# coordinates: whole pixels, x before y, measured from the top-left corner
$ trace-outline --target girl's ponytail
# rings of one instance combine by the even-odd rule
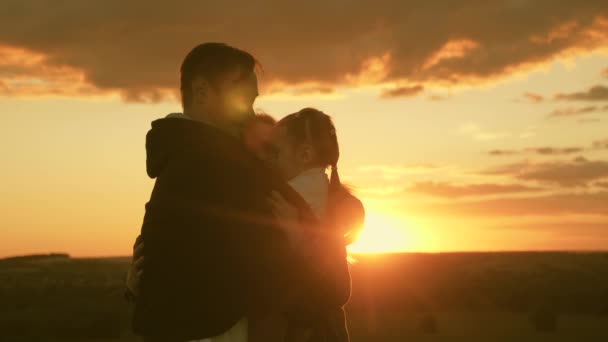
[[[327,125],[327,133],[328,137],[326,150],[327,154],[326,158],[331,170],[329,188],[330,192],[334,194],[342,189],[342,186],[338,172],[338,162],[340,153],[339,152],[339,146],[335,127],[330,117],[326,115]]]
[[[342,188],[342,186],[338,172],[338,169],[336,164],[332,165],[331,166],[331,171],[329,185],[330,192],[333,192],[338,190]]]

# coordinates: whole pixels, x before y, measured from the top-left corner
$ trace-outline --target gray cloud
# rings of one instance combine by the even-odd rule
[[[528,181],[535,181],[563,186],[584,186],[592,181],[601,179],[608,176],[608,161],[604,161],[600,160],[592,161],[582,157],[578,157],[570,161],[561,161],[534,163],[529,161],[505,165],[483,171],[482,174],[491,175],[499,175],[510,176],[516,179]]]
[[[447,100],[448,98],[447,96],[437,95],[430,95],[428,99],[432,101],[437,101],[435,102]]]
[[[593,146],[594,149],[608,149],[608,138],[606,139],[594,141],[592,146]]]
[[[177,4],[156,0],[137,2],[112,0],[100,1],[82,1],[4,0],[0,13],[0,46],[21,49],[26,56],[42,55],[39,68],[23,70],[13,57],[0,71],[0,95],[55,93],[68,82],[48,82],[48,73],[42,69],[69,70],[86,91],[68,92],[75,95],[93,92],[118,91],[131,100],[152,100],[170,96],[178,86],[178,67],[184,55],[196,44],[207,41],[223,41],[250,51],[267,67],[261,81],[265,84],[316,84],[323,87],[377,83],[416,84],[438,83],[452,85],[490,81],[510,75],[517,70],[532,69],[566,53],[573,54],[589,52],[603,46],[608,35],[608,3],[601,1],[558,2],[550,0],[526,1],[521,0],[482,2],[471,0],[444,2],[382,0],[374,2],[330,1],[315,0],[298,3],[296,8],[289,2],[270,0],[262,4],[241,0],[213,3],[190,0]],[[15,86],[17,80],[28,80],[31,86],[19,88]]]
[[[539,147],[535,148],[529,148],[525,150],[528,152],[532,152],[541,155],[565,155],[579,153],[584,151],[585,149],[581,147],[568,147],[564,148],[546,147]]]
[[[539,103],[544,101],[544,96],[535,93],[527,92],[523,94],[524,98],[530,102],[535,103]]]
[[[520,151],[512,150],[508,150],[496,149],[494,150],[488,151],[488,155],[495,156],[507,156],[520,154]]]
[[[602,121],[598,118],[582,118],[584,119],[579,119],[577,122],[581,124],[597,123]]]
[[[579,153],[585,151],[585,148],[581,147],[531,147],[520,150],[509,150],[497,149],[488,151],[487,155],[494,156],[506,156],[519,155],[527,153],[542,155],[567,155]]]
[[[390,89],[386,89],[382,91],[381,96],[383,98],[409,97],[415,96],[421,93],[424,89],[424,87],[420,85],[414,85],[416,86],[405,87],[401,87]]]
[[[607,110],[608,107],[601,108],[597,106],[584,106],[586,107],[572,108],[565,108],[557,109],[553,111],[547,115],[548,118],[571,117],[576,116],[580,116],[588,114],[595,113],[601,110]]]
[[[608,101],[608,87],[601,85],[597,85],[592,87],[585,91],[580,92],[568,93],[561,93],[556,95],[555,98],[557,100],[580,101]]]
[[[597,215],[608,216],[608,191],[598,192],[560,194],[522,198],[497,199],[461,202],[454,201],[447,203],[426,205],[415,209],[439,215],[472,216],[490,217],[495,216],[544,216],[579,215]]]
[[[605,181],[601,182],[595,182],[594,185],[601,188],[608,189],[608,181]]]

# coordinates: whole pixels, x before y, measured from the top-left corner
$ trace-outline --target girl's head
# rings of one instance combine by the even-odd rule
[[[276,125],[273,136],[273,143],[275,150],[275,165],[287,180],[291,179],[306,170],[318,167],[325,168],[332,167],[332,183],[339,182],[337,171],[337,164],[339,157],[339,149],[335,127],[330,116],[318,110],[311,108],[306,108],[282,118]]]
[[[264,113],[257,113],[251,117],[245,124],[241,133],[244,144],[248,149],[256,154],[259,158],[264,160],[268,159],[266,156],[267,151],[266,150],[270,140],[276,121],[272,116]]]
[[[272,151],[275,166],[282,174],[285,179],[289,180],[306,170],[318,167],[324,168],[332,167],[329,188],[328,206],[324,217],[331,222],[331,226],[338,230],[347,237],[345,243],[350,244],[356,237],[357,233],[362,227],[365,215],[362,203],[350,193],[350,190],[341,184],[337,169],[337,164],[339,157],[339,147],[335,127],[330,116],[318,110],[310,108],[305,108],[282,119],[276,125],[271,139]]]

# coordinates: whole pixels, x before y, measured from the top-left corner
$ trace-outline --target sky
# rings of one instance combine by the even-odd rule
[[[251,52],[261,62],[260,95],[254,106],[278,118],[306,107],[316,107],[334,117],[341,148],[340,171],[342,177],[364,201],[368,215],[361,239],[349,249],[354,252],[552,250],[608,250],[608,2],[530,0],[429,2],[425,1],[309,1],[295,5],[280,1],[228,1],[212,4],[195,1],[174,2],[64,1],[7,0],[0,4],[0,212],[0,256],[66,251],[74,256],[130,255],[133,240],[138,234],[153,181],[146,176],[144,140],[151,121],[179,110],[179,64],[188,51],[200,42],[221,41]]]

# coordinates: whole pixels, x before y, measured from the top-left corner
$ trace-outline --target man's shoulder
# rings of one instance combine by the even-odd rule
[[[163,188],[170,193],[176,190],[170,188],[175,185],[195,197],[204,196],[235,197],[234,199],[246,197],[256,197],[260,194],[267,194],[272,189],[276,188],[277,179],[273,175],[260,161],[251,159],[252,157],[241,153],[202,153],[194,147],[185,150],[168,162],[165,171],[157,179],[164,184]],[[196,194],[203,191],[207,194]]]
[[[168,161],[165,172],[159,176],[159,180],[165,179],[169,179],[198,184],[206,184],[214,186],[224,185],[228,185],[228,182],[244,181],[252,177],[252,175],[247,165],[244,161],[233,155],[228,155],[201,153],[194,147],[190,147],[173,156],[172,160]]]

